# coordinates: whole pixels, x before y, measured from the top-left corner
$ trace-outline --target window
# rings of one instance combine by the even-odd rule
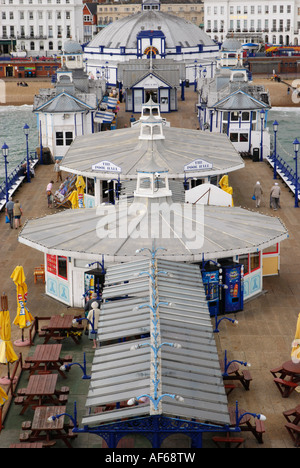
[[[57,256],[58,274],[58,276],[62,278],[67,280],[68,279],[67,272],[67,257]]]
[[[242,142],[248,142],[248,133],[240,133],[240,137],[239,141]]]
[[[64,139],[63,132],[56,132],[56,145],[59,146],[63,146],[64,144]],[[50,47],[50,44],[49,45]]]
[[[249,272],[249,258],[248,254],[243,255],[239,256],[239,264],[242,264],[244,267],[244,275],[247,275]]]
[[[238,142],[238,133],[230,133],[230,141],[234,142]]]
[[[239,119],[239,112],[235,111],[233,112],[231,112],[231,121],[238,121]]]
[[[250,264],[251,272],[260,268],[260,254],[259,252],[255,252],[255,253],[250,254]]]
[[[71,132],[66,132],[65,135],[66,141],[66,145],[69,146],[72,144],[73,140],[73,133]]]
[[[242,112],[242,121],[249,121],[250,119],[250,113],[248,112]]]
[[[61,132],[63,131],[57,131],[56,134],[56,146],[69,146],[72,144],[73,140],[73,132],[71,131]]]

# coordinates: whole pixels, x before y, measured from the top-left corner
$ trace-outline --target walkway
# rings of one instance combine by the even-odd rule
[[[291,345],[295,332],[297,317],[300,310],[300,251],[298,239],[300,228],[300,211],[294,208],[294,200],[287,188],[279,181],[282,191],[281,210],[275,213],[281,217],[289,230],[290,238],[282,243],[280,276],[265,278],[264,283],[265,294],[246,304],[243,311],[236,314],[239,324],[235,329],[226,320],[220,324],[220,333],[215,337],[221,358],[228,350],[228,358],[248,361],[252,364],[251,373],[253,377],[249,393],[242,388],[236,388],[229,396],[229,404],[234,405],[236,400],[247,411],[264,413],[267,417],[264,444],[260,446],[251,434],[246,434],[244,448],[292,448],[293,445],[284,426],[285,422],[281,412],[294,407],[300,403],[300,395],[295,392],[287,399],[282,399],[275,385],[269,370],[290,358]],[[10,314],[13,321],[16,311],[16,291],[10,276],[17,263],[23,265],[27,278],[29,311],[35,316],[48,316],[53,314],[72,313],[71,309],[46,296],[42,282],[33,284],[33,268],[43,262],[43,254],[17,242],[18,232],[6,226],[3,212],[0,216],[1,229],[0,234],[1,247],[0,268],[2,291],[8,295]],[[257,163],[247,160],[245,168],[230,175],[229,181],[234,190],[234,205],[256,210],[251,198],[254,185],[257,180],[261,181],[264,192],[264,199],[260,212],[274,216],[269,207],[269,191],[273,183],[273,172],[267,163]],[[47,206],[45,190],[47,183],[54,177],[53,166],[39,166],[36,171],[36,175],[31,184],[24,184],[18,193],[24,212],[24,218],[39,217],[53,212]],[[196,95],[190,87],[187,93],[185,102],[179,102],[180,113],[174,113],[167,116],[173,125],[197,129],[197,119],[194,110]],[[14,411],[9,411],[6,427],[0,435],[0,447],[6,447],[11,443],[16,442],[20,431],[20,416]],[[84,402],[84,383],[81,379],[80,368],[70,370],[70,403],[67,409],[72,413],[72,401],[78,397]],[[82,350],[88,350],[88,359],[90,364],[92,355],[87,337],[83,337],[82,349],[72,344],[63,344],[63,351],[74,355],[80,361]],[[95,436],[80,435],[74,442],[74,447],[100,447],[102,442]],[[189,441],[181,437],[168,442],[168,448],[186,448]],[[130,114],[124,114],[122,104],[118,122],[120,127],[129,123]],[[12,325],[12,335],[14,340],[20,337],[20,331]],[[142,447],[143,443],[138,437],[134,442],[136,447]],[[5,366],[0,365],[0,377],[6,373]],[[22,350],[25,357],[30,350],[26,348]],[[207,440],[205,446],[212,447],[211,441]]]

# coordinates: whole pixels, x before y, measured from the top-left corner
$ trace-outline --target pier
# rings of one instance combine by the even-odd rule
[[[264,293],[245,304],[243,311],[228,316],[238,320],[238,326],[233,328],[227,320],[222,322],[219,333],[215,335],[220,359],[224,359],[225,349],[230,360],[235,359],[251,363],[251,374],[253,378],[249,391],[237,385],[227,398],[232,407],[238,399],[239,406],[252,412],[265,414],[267,418],[265,424],[266,432],[263,436],[264,444],[259,445],[251,433],[243,433],[244,442],[242,448],[293,448],[293,444],[285,427],[285,421],[282,412],[295,407],[299,404],[299,395],[295,392],[287,399],[282,399],[269,370],[290,359],[292,342],[294,338],[300,305],[300,251],[298,238],[300,227],[300,211],[294,207],[294,198],[284,179],[278,179],[282,191],[281,200],[282,208],[276,212],[288,228],[290,238],[281,244],[280,276],[264,277]],[[0,268],[2,292],[7,293],[11,323],[16,315],[16,295],[15,286],[10,276],[16,265],[23,265],[28,289],[28,309],[33,316],[48,317],[52,315],[73,314],[79,310],[70,308],[45,295],[45,285],[41,282],[34,283],[33,269],[44,261],[43,254],[18,242],[18,230],[12,230],[5,223],[5,214],[1,211],[0,218],[1,228],[0,232],[1,246]],[[261,182],[264,194],[259,211],[274,217],[274,211],[270,209],[269,202],[270,190],[274,182],[272,166],[269,161],[255,162],[245,158],[245,168],[230,174],[229,182],[233,189],[234,205],[256,211],[255,203],[252,199],[254,185],[258,179]],[[24,212],[22,223],[27,219],[41,217],[56,211],[47,208],[46,186],[51,179],[56,180],[52,165],[37,165],[32,183],[21,185],[18,190],[18,196]],[[197,117],[194,111],[196,94],[189,88],[184,102],[179,100],[179,113],[168,114],[167,118],[173,127],[197,128]],[[21,429],[21,418],[13,404],[4,423],[5,427],[0,434],[0,448],[8,447],[12,443],[18,442]],[[79,403],[78,420],[80,425],[86,397],[80,374],[73,368],[68,379],[70,390],[70,397],[66,412],[72,414],[74,399]],[[93,448],[102,446],[102,438],[80,435],[71,444],[76,448]],[[83,336],[81,349],[70,344],[64,350],[65,354],[73,352],[77,361],[85,350],[92,353],[92,344]],[[123,102],[118,117],[119,129],[129,124],[130,115],[125,113]],[[167,448],[187,448],[187,439],[171,439]],[[211,439],[212,435],[207,434],[203,442],[203,447],[216,448]],[[130,442],[132,447],[143,447],[139,436],[134,436]],[[12,341],[20,338],[20,330],[12,324]],[[6,366],[0,364],[0,376],[6,375]],[[24,358],[29,354],[30,347],[21,349]],[[90,369],[91,354],[88,363],[88,373]],[[60,183],[54,183],[55,190]],[[15,347],[16,353],[21,352]]]

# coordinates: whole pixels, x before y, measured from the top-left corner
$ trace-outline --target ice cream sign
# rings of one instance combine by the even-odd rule
[[[213,167],[213,165],[204,160],[200,159],[197,159],[192,162],[184,166],[184,171],[197,171],[207,169],[212,169]]]
[[[96,171],[111,172],[121,172],[121,168],[112,163],[112,162],[103,160],[105,161],[103,161],[99,162],[99,163],[92,166],[92,170]]]

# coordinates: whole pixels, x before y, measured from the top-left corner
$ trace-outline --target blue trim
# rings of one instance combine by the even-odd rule
[[[74,125],[75,133],[75,137],[77,137],[77,125],[76,118],[76,114],[74,114]]]
[[[91,122],[92,134],[95,133],[94,124],[94,112],[91,112]]]

